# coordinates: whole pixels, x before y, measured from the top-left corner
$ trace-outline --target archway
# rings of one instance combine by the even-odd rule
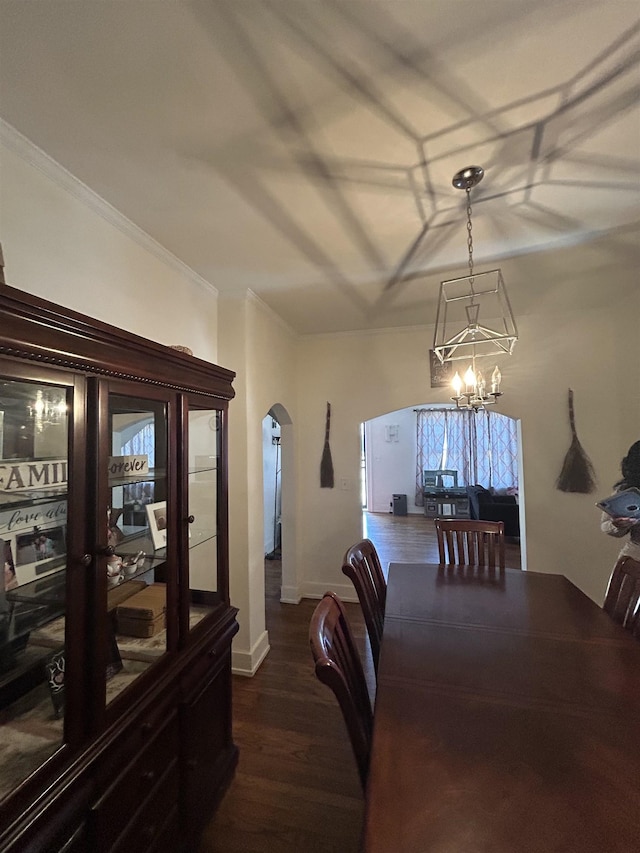
[[[275,403],[269,410],[266,417],[267,423],[263,422],[263,440],[265,538],[265,556],[280,557],[282,569],[280,585],[280,600],[285,603],[298,603],[300,599],[296,569],[295,504],[294,432],[291,418],[286,408],[281,403]],[[270,543],[274,543],[271,551],[267,550]],[[271,426],[271,421],[276,423],[277,427]]]
[[[417,460],[417,428],[419,413],[433,413],[437,420],[448,407],[426,405],[389,412],[364,422],[364,466],[366,489],[366,509],[373,513],[395,513],[398,507],[403,507],[401,514],[429,516],[431,507],[424,507],[416,496]],[[484,482],[487,466],[480,457],[505,452],[505,439],[501,437],[494,441],[493,447],[487,447],[487,431],[477,422],[467,423],[458,430],[452,427],[448,438],[453,444],[447,448],[443,423],[432,428],[434,439],[437,434],[442,445],[434,449],[434,454],[428,464],[423,458],[421,468],[455,468],[461,481],[455,484],[461,487],[460,512],[467,498],[466,486],[478,483],[491,487],[496,502],[504,501],[502,508],[515,528],[512,541],[519,545],[521,569],[526,569],[526,543],[521,423],[519,419],[502,413],[491,413],[494,436],[499,433],[495,420],[503,420],[511,425],[508,430],[511,445],[509,466],[494,465],[494,470],[500,469],[501,476],[493,481]],[[472,480],[463,459],[463,442],[469,447],[470,435],[478,444],[469,455],[474,460]],[[441,511],[457,514],[452,503]],[[456,409],[447,418],[456,418]],[[509,474],[503,473],[503,468],[508,468]],[[508,500],[515,505],[506,507]],[[488,413],[480,413],[485,419]],[[464,413],[463,421],[469,413]]]

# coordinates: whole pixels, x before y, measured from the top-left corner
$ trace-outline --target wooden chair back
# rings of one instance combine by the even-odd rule
[[[504,570],[505,564],[504,522],[460,519],[449,519],[435,518],[440,565],[469,565]]]
[[[383,631],[386,602],[386,581],[375,545],[368,539],[364,539],[347,550],[343,559],[342,571],[353,583],[361,606],[369,638],[375,671],[377,672]]]
[[[615,621],[631,631],[633,636],[640,639],[640,562],[635,560],[628,556],[622,556],[615,565],[611,575],[605,597],[603,608]]]
[[[341,709],[356,760],[361,783],[364,790],[368,774],[373,724],[373,714],[362,664],[342,602],[333,592],[327,592],[316,608],[311,618],[309,638],[315,665],[316,676],[334,692]]]

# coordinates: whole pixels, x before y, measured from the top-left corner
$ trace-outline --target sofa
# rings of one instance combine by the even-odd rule
[[[519,521],[519,507],[515,495],[497,494],[481,485],[477,484],[465,487],[469,501],[470,519],[496,521],[503,521],[505,528],[505,536],[511,538],[520,538]]]

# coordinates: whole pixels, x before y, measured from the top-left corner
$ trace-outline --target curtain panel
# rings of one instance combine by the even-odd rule
[[[458,486],[479,484],[487,488],[504,489],[518,486],[518,464],[517,425],[515,420],[496,412],[481,410],[477,413],[467,410],[434,410],[422,409],[417,411],[416,470],[415,504],[423,507],[423,470],[450,469],[458,471]]]

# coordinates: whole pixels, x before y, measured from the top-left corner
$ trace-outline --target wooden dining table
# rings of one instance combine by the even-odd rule
[[[367,789],[363,849],[367,853],[635,853],[640,850],[640,644],[563,575],[506,570],[501,572],[423,564],[390,563],[384,629],[377,681],[372,752]]]

